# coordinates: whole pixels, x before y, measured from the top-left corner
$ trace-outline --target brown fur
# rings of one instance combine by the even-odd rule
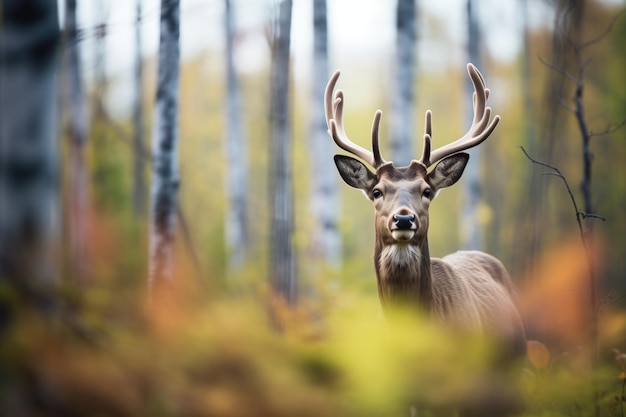
[[[491,255],[477,251],[460,251],[441,258],[430,258],[427,235],[428,229],[428,210],[436,192],[441,188],[454,184],[461,174],[468,158],[451,156],[429,173],[417,161],[407,167],[395,168],[392,163],[386,163],[373,173],[358,161],[349,157],[336,158],[338,168],[349,185],[362,189],[374,205],[376,211],[375,224],[376,236],[374,256],[379,295],[382,305],[387,307],[395,303],[408,303],[430,313],[435,319],[452,327],[475,333],[484,334],[499,343],[504,359],[519,358],[525,354],[525,334],[521,318],[514,305],[515,289],[507,271],[500,261]],[[394,214],[415,214],[415,233],[409,241],[397,241],[392,235]],[[428,188],[432,190],[429,197],[424,197],[424,191]],[[383,195],[375,198],[374,190]]]

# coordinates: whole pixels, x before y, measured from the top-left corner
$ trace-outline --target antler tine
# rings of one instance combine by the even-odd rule
[[[374,162],[373,167],[377,168],[386,163],[381,154],[379,144],[379,128],[382,115],[382,111],[378,109],[375,113],[373,122],[372,126],[371,137]]]
[[[428,162],[429,164],[431,150],[432,128],[432,114],[431,110],[427,110],[425,116],[425,131],[423,143],[423,150],[421,159],[419,161],[427,166]]]
[[[330,78],[325,90],[324,101],[324,105],[326,120],[329,129],[330,125],[329,121],[333,119],[334,108],[333,97],[333,91],[340,75],[340,71],[336,71]]]
[[[325,92],[325,113],[328,126],[328,132],[337,145],[344,150],[362,159],[376,169],[385,162],[381,156],[378,141],[378,133],[381,115],[382,114],[379,110],[375,115],[372,127],[372,143],[373,153],[351,141],[346,134],[343,125],[343,113],[344,95],[342,90],[338,90],[333,96],[334,89],[341,71],[336,71],[331,77],[327,85]]]
[[[453,142],[438,149],[432,152],[428,159],[424,153],[421,162],[428,167],[447,156],[473,147],[478,145],[488,138],[500,121],[500,116],[496,115],[490,123],[491,113],[491,108],[486,106],[486,102],[489,96],[489,89],[485,88],[484,78],[477,68],[473,64],[468,64],[467,68],[474,87],[473,100],[473,105],[474,113],[472,125],[466,134]]]

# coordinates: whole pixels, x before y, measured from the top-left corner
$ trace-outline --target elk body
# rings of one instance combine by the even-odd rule
[[[426,112],[426,124],[421,158],[401,168],[382,158],[378,141],[379,126],[382,114],[380,110],[375,113],[372,129],[372,152],[356,144],[347,137],[343,125],[344,94],[340,89],[333,95],[339,75],[338,71],[330,78],[325,95],[325,110],[330,135],[339,147],[366,162],[373,170],[357,159],[343,155],[335,155],[335,162],[341,176],[347,184],[363,191],[375,208],[375,246],[374,257],[379,296],[384,308],[398,302],[410,303],[428,311],[434,318],[455,328],[488,335],[498,344],[504,357],[508,359],[521,358],[525,353],[526,345],[523,324],[513,302],[513,286],[505,267],[495,257],[479,251],[460,251],[439,259],[430,257],[427,232],[429,224],[428,210],[433,199],[440,189],[453,185],[460,178],[470,156],[462,151],[480,144],[492,133],[499,121],[499,116],[491,117],[491,110],[486,104],[489,92],[479,71],[468,63],[468,71],[474,85],[474,116],[472,126],[465,135],[449,144],[431,152],[432,127],[430,110]]]

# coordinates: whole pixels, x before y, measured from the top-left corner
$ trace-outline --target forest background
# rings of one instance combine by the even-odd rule
[[[292,273],[288,278],[296,290],[288,308],[274,299],[272,194],[274,190],[271,75],[280,4],[268,1],[182,1],[180,10],[181,46],[176,254],[171,291],[177,301],[164,312],[149,306],[150,157],[158,71],[159,6],[156,1],[77,2],[75,33],[68,30],[68,3],[58,2],[59,27],[64,28],[58,70],[58,135],[55,133],[60,170],[57,190],[54,298],[62,306],[61,323],[90,347],[76,347],[75,337],[14,313],[6,315],[20,325],[5,330],[10,335],[4,358],[21,358],[2,375],[3,401],[12,406],[88,410],[93,404],[68,399],[78,388],[116,412],[132,415],[150,410],[164,414],[248,415],[251,407],[261,415],[290,415],[299,403],[311,406],[311,415],[373,411],[372,416],[402,405],[407,393],[419,382],[398,376],[398,368],[368,370],[397,381],[371,397],[371,386],[356,384],[358,407],[336,398],[335,388],[364,370],[363,361],[374,361],[379,353],[364,353],[358,362],[349,360],[351,348],[372,342],[366,323],[380,323],[371,253],[374,244],[372,209],[365,197],[341,183],[331,163],[335,148],[315,149],[314,117],[322,108],[322,93],[315,82],[313,2],[295,0],[291,16],[288,134],[291,172],[287,179],[293,192]],[[552,353],[551,366],[597,342],[601,364],[593,374],[571,383],[571,374],[591,365],[567,360],[570,373],[554,372],[563,392],[548,391],[547,365],[533,361],[536,405],[548,415],[623,414],[623,373],[611,376],[611,365],[626,367],[626,25],[623,1],[415,2],[415,66],[410,88],[415,92],[409,111],[413,152],[418,156],[424,110],[433,109],[435,147],[461,136],[469,122],[466,62],[478,64],[491,90],[490,105],[503,119],[493,135],[472,155],[477,180],[441,192],[430,210],[431,256],[441,256],[459,249],[479,248],[503,260],[519,288],[529,338],[542,341]],[[340,86],[346,93],[346,128],[351,138],[366,147],[374,110],[382,108],[382,139],[395,135],[394,94],[397,76],[396,2],[328,1],[328,66],[324,79],[341,68]],[[585,120],[591,133],[593,210],[583,219],[584,236],[593,237],[591,253],[586,252],[577,228],[577,217],[563,183],[525,156],[521,146],[534,158],[560,168],[582,208],[584,175],[579,119],[571,111],[576,105],[576,76],[583,75]],[[102,349],[141,362],[134,370],[109,371],[103,381],[122,381],[139,387],[133,395],[153,399],[147,406],[131,396],[116,400],[94,377],[109,359],[101,359]],[[321,206],[333,208],[334,247],[320,230],[320,204],[314,181],[321,167],[331,173],[338,198]],[[3,288],[5,304],[19,312],[29,301],[41,310],[41,302]],[[147,357],[159,357],[164,365],[157,371],[138,352],[158,339],[164,350]],[[572,384],[588,385],[593,405],[581,405],[567,392]],[[272,398],[271,390],[296,386],[293,403]],[[294,337],[285,344],[257,329],[278,327]],[[234,70],[240,102],[233,113],[229,80]],[[233,154],[247,175],[233,184]],[[40,385],[53,380],[60,388],[49,398]],[[278,360],[276,375],[257,362]],[[337,346],[330,335],[342,332],[351,337]],[[235,125],[240,149],[228,150]],[[471,39],[468,9],[479,36]],[[76,160],[76,125],[83,134]],[[590,340],[590,329],[597,320],[598,341]],[[79,96],[67,74],[78,74]],[[256,347],[226,353],[236,343]],[[394,154],[388,141],[382,140],[383,154]],[[163,359],[168,353],[182,353],[186,359]],[[180,380],[164,387],[161,381],[173,375]],[[245,229],[233,227],[242,211]],[[199,376],[188,370],[196,365],[208,374]],[[437,332],[428,348],[446,339]],[[236,196],[245,196],[245,205],[232,205]],[[249,368],[272,377],[250,377]],[[589,260],[593,271],[593,292],[590,292]],[[45,356],[41,341],[51,344]]]

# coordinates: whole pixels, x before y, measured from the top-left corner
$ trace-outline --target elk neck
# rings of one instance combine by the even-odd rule
[[[427,313],[431,310],[433,297],[430,260],[427,237],[424,237],[421,243],[389,244],[377,236],[374,256],[379,295],[383,307],[398,304],[417,305]]]

